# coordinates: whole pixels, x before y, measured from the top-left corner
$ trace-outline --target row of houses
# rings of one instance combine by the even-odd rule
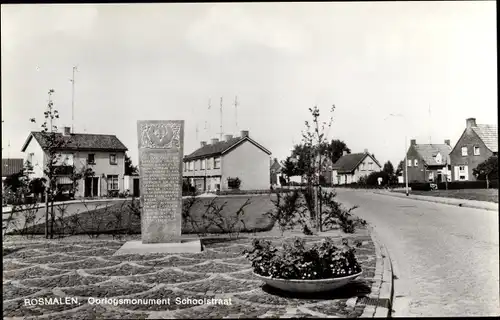
[[[472,181],[476,180],[473,171],[478,165],[494,155],[498,155],[498,134],[497,125],[481,124],[477,124],[475,118],[468,118],[463,132],[456,144],[452,147],[449,140],[444,140],[444,144],[417,144],[416,140],[412,139],[406,156],[407,160],[403,170],[403,177],[405,177],[407,172],[409,183],[414,181],[421,182],[464,181]]]
[[[209,143],[201,142],[200,148],[183,157],[183,178],[200,191],[213,192],[217,190],[229,190],[228,178],[239,178],[241,182],[240,190],[260,190],[269,188],[269,160],[271,152],[249,136],[249,131],[241,131],[238,136],[226,135],[223,141],[213,138]],[[79,187],[74,196],[79,197],[100,197],[124,192],[127,190],[132,194],[139,196],[139,177],[133,177],[125,175],[125,153],[129,149],[114,135],[71,133],[69,127],[65,127],[61,133],[56,133],[59,139],[66,140],[65,147],[60,150],[60,156],[57,165],[65,168],[57,176],[57,184],[62,191],[71,189],[72,183],[70,177],[74,170],[80,170],[84,168],[91,168],[94,173],[93,177],[88,177],[79,181]],[[6,177],[19,172],[28,164],[30,178],[41,178],[48,159],[46,152],[49,143],[44,140],[44,135],[39,132],[30,132],[21,150],[25,155],[24,159],[2,159],[2,188]]]
[[[405,182],[407,170],[408,182],[427,182],[462,181],[471,181],[476,180],[472,170],[492,156],[498,154],[498,134],[497,125],[477,124],[475,118],[468,118],[466,122],[466,127],[454,147],[451,146],[450,140],[446,140],[441,144],[417,144],[416,139],[412,139],[406,155],[406,162],[403,168],[402,174],[399,178],[400,184]],[[345,154],[333,164],[327,158],[324,165],[323,175],[326,183],[336,185],[355,183],[363,176],[367,176],[372,172],[382,171],[382,167],[375,157],[366,150],[362,153]],[[278,175],[281,175],[281,166],[276,159],[271,164],[271,183],[279,183]]]
[[[241,182],[240,190],[260,190],[269,188],[270,184],[279,184],[278,176],[281,175],[281,166],[276,158],[270,161],[271,152],[258,142],[251,138],[248,131],[241,131],[238,136],[226,135],[222,141],[214,137],[209,143],[202,141],[199,148],[183,157],[183,179],[199,190],[205,192],[230,189],[228,181],[232,178],[239,178]],[[460,181],[475,180],[472,170],[479,164],[498,152],[498,141],[497,126],[477,124],[475,118],[468,118],[466,122],[466,128],[453,148],[450,144],[450,140],[445,140],[443,144],[417,144],[416,140],[412,139],[406,155],[407,159],[403,171],[403,178],[407,170],[409,182],[417,181],[421,182]],[[112,192],[118,193],[128,191],[139,196],[139,177],[125,176],[125,152],[129,149],[114,135],[71,133],[70,128],[65,127],[62,133],[56,133],[63,139],[67,139],[66,147],[61,151],[60,166],[75,166],[77,170],[86,167],[93,168],[94,176],[83,179],[75,196],[82,197],[96,197],[105,196]],[[362,153],[345,154],[335,163],[325,161],[323,175],[328,184],[348,184],[358,182],[361,177],[382,170],[382,166],[374,156],[365,149]],[[47,158],[45,151],[48,145],[40,132],[31,132],[21,149],[25,155],[25,159],[2,159],[2,183],[7,176],[19,171],[27,161],[32,165],[29,173],[32,178],[42,177]],[[70,172],[64,172],[56,178],[61,189],[71,188]]]

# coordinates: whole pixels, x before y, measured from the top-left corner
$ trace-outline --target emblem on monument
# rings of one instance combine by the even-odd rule
[[[142,125],[141,130],[141,139],[142,147],[147,148],[174,148],[172,147],[179,148],[180,146],[180,133],[181,125],[174,123],[156,123],[154,124],[148,123]]]

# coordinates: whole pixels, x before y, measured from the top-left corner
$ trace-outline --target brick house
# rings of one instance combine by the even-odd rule
[[[417,144],[415,139],[412,139],[407,154],[407,162],[403,170],[403,177],[405,178],[406,174],[405,170],[408,170],[408,182],[444,182],[446,177],[449,182],[451,178],[450,171],[450,161],[449,156],[451,149],[450,140],[445,140],[443,144]]]
[[[126,147],[115,135],[71,133],[69,127],[65,127],[63,133],[55,133],[68,141],[63,149],[60,150],[59,162],[61,166],[67,166],[57,177],[57,184],[62,189],[69,189],[72,183],[70,176],[74,169],[79,171],[86,168],[91,168],[95,174],[93,177],[82,179],[78,183],[78,189],[75,194],[75,197],[92,197],[105,196],[111,192],[124,192],[125,157]],[[31,132],[23,146],[21,151],[25,153],[25,161],[28,161],[32,166],[32,170],[30,173],[30,178],[39,178],[44,176],[44,170],[46,163],[48,157],[46,153],[47,144],[41,132]]]
[[[357,153],[347,154],[345,151],[342,157],[338,159],[332,167],[332,178],[331,180],[333,184],[344,184],[357,183],[362,176],[368,176],[372,172],[378,172],[382,170],[382,167],[373,155],[369,154],[367,149],[365,149],[364,153]]]
[[[476,118],[466,119],[466,127],[450,154],[450,158],[452,169],[452,177],[453,181],[475,181],[476,178],[471,171],[478,165],[492,156],[498,154],[498,134],[497,125],[476,124]]]
[[[250,137],[248,131],[241,131],[239,138],[231,135],[226,135],[224,141],[220,141],[216,138],[212,139],[209,145],[203,140],[199,149],[184,157],[184,164],[183,177],[186,179],[200,191],[204,191],[213,192],[219,189],[224,190],[229,189],[228,182],[228,178],[234,178],[238,177],[241,181],[240,190],[260,190],[269,189],[270,175],[270,164],[269,157],[272,153]]]

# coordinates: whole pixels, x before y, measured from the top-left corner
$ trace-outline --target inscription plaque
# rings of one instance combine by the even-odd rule
[[[183,138],[184,120],[151,120],[149,121],[138,121],[139,161],[142,212],[141,219],[141,235],[143,243],[166,243],[181,235],[182,211],[182,172]]]

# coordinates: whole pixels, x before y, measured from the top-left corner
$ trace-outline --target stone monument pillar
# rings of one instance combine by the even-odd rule
[[[182,173],[183,141],[184,121],[138,121],[138,136],[140,181],[142,213],[141,218],[141,234],[143,243],[159,243],[170,242],[174,238],[179,238],[181,234],[182,210]]]
[[[129,241],[114,254],[161,252],[201,252],[201,241],[181,242],[182,208],[182,183],[184,128],[184,120],[144,120],[137,122],[139,155],[140,187],[142,212],[141,213],[141,232],[142,242],[136,241]]]

